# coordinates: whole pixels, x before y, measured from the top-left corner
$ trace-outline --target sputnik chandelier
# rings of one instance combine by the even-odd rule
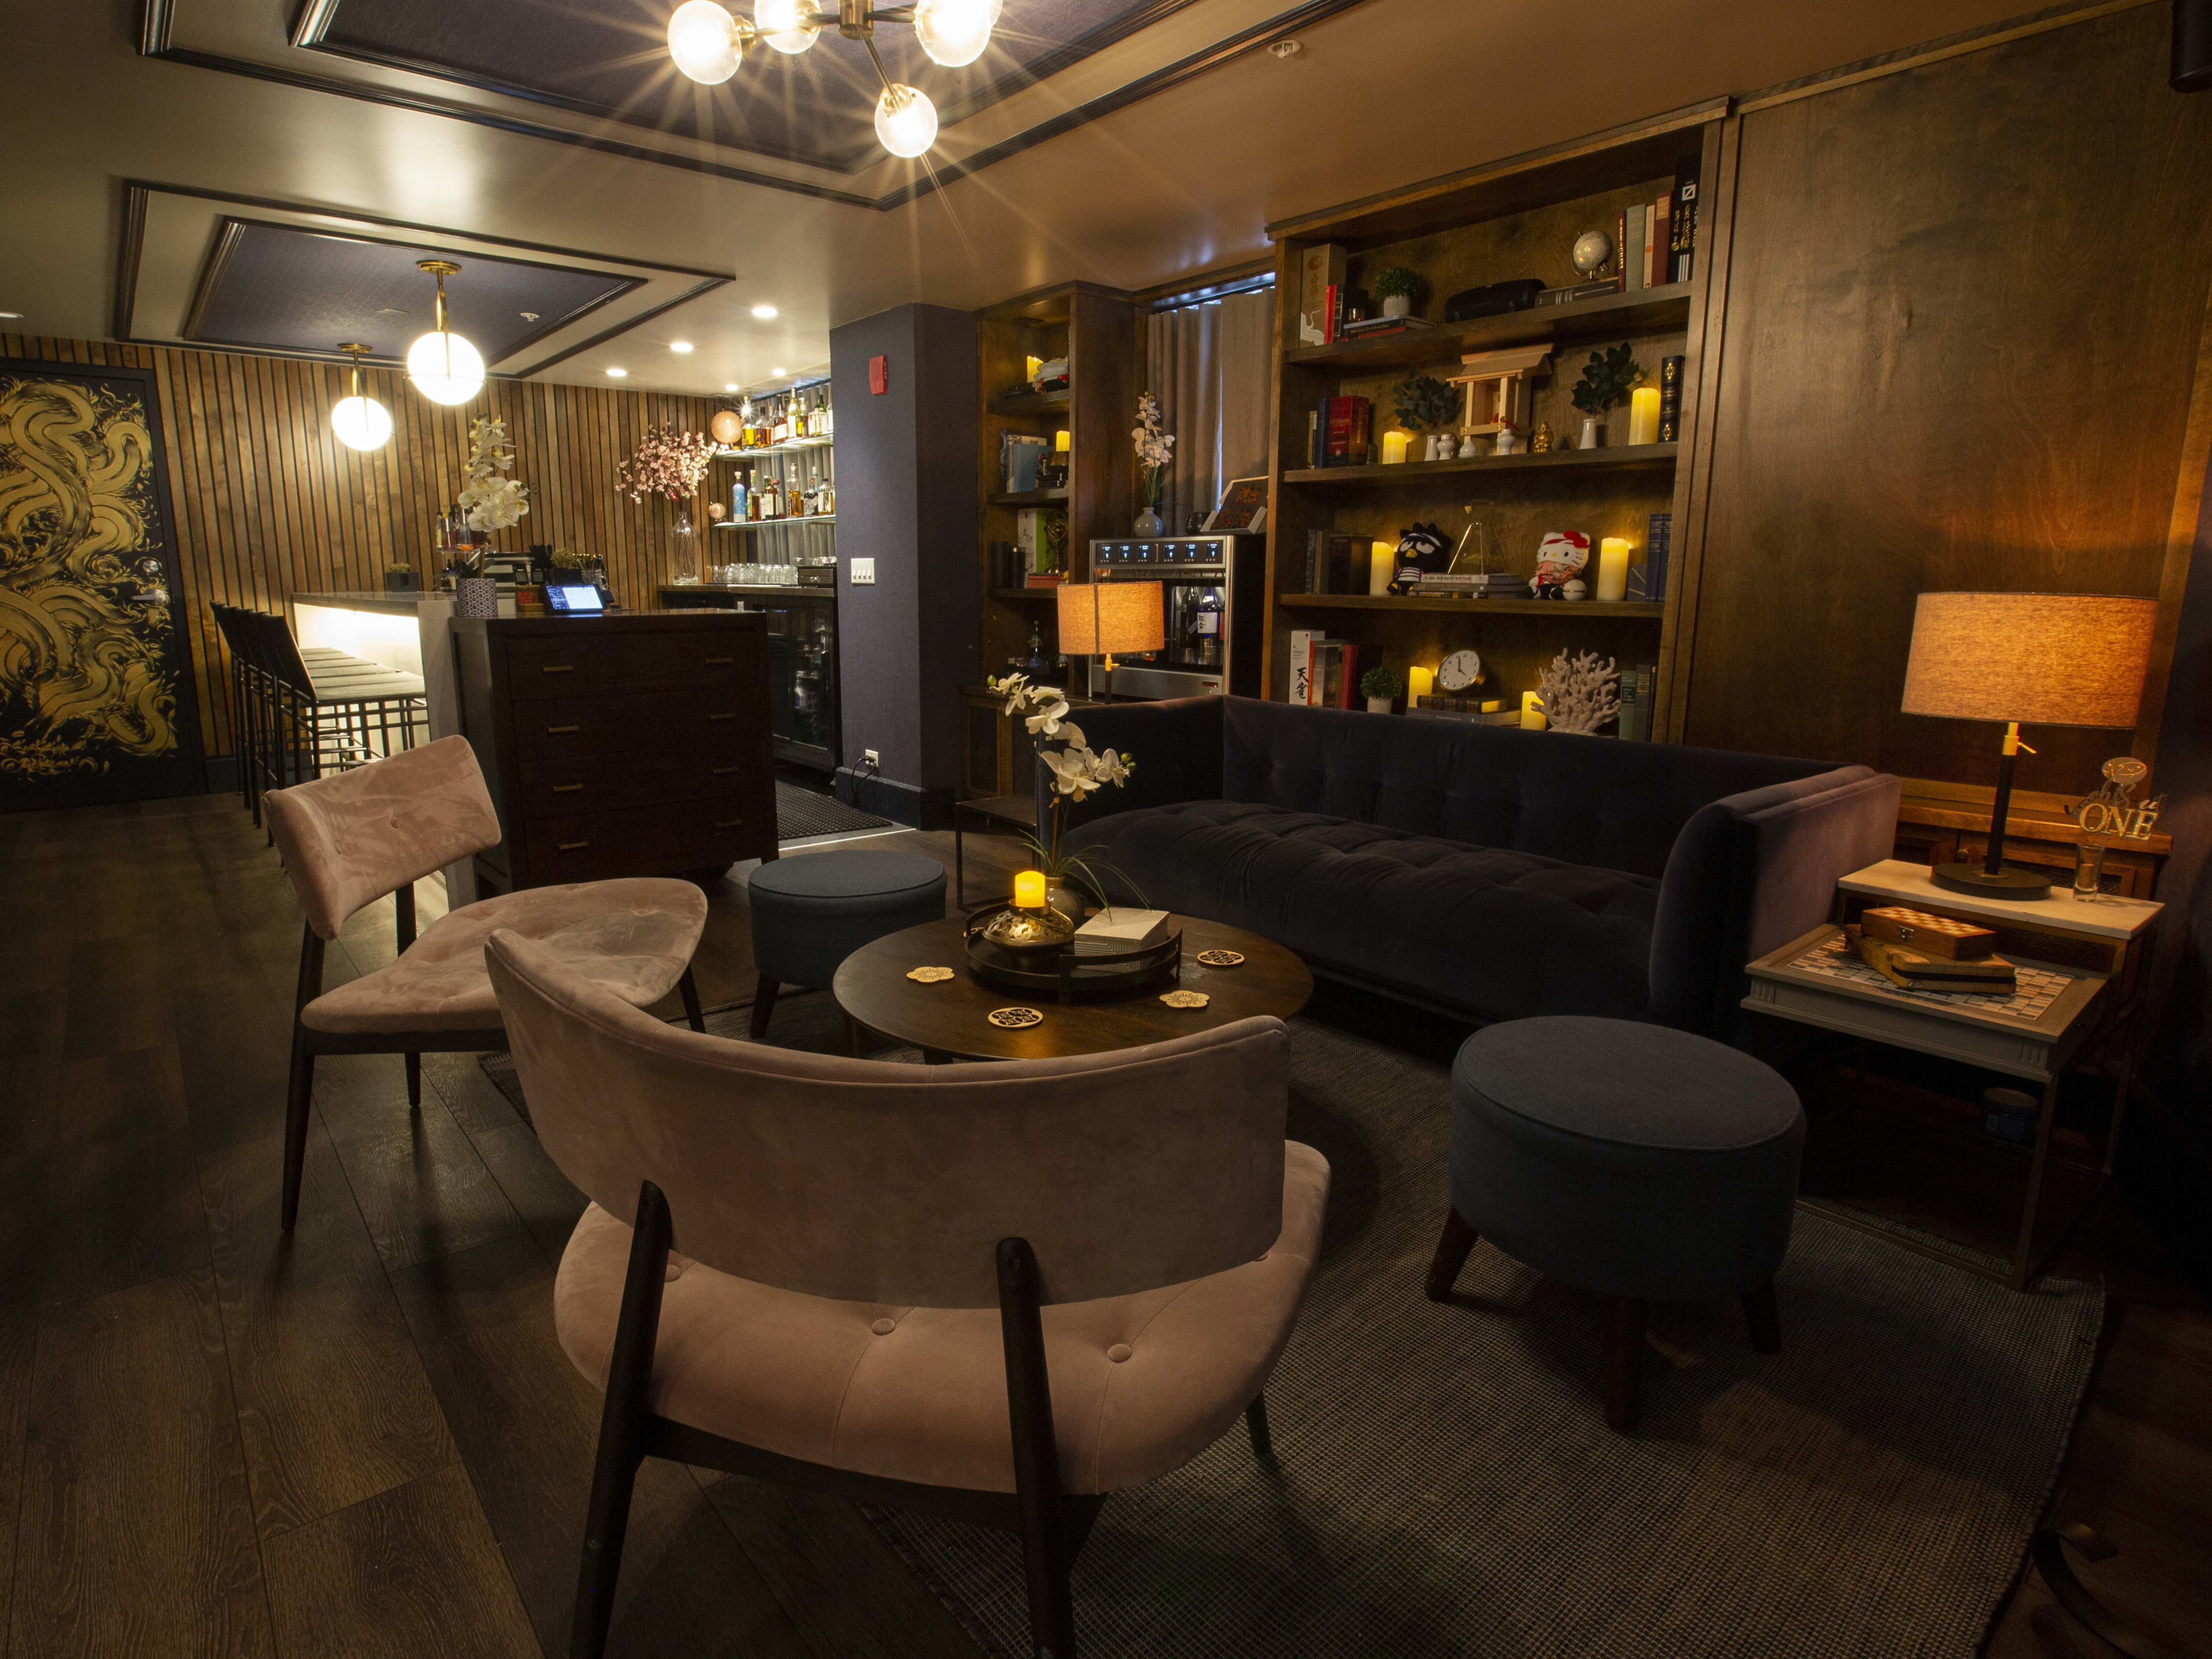
[[[909,22],[926,55],[942,66],[960,67],[974,62],[987,49],[1005,0],[915,0],[915,3],[871,9],[866,0],[837,0],[835,11],[816,11],[808,0],[756,0],[750,25],[738,19],[715,0],[687,0],[671,16],[667,33],[670,53],[678,69],[693,81],[711,86],[726,82],[738,71],[745,47],[757,40],[787,55],[805,52],[824,27],[835,27],[842,36],[863,41],[884,86],[873,118],[877,136],[887,151],[904,158],[920,157],[935,143],[939,124],[936,108],[925,94],[912,86],[892,82],[876,50],[873,35],[878,21]]]

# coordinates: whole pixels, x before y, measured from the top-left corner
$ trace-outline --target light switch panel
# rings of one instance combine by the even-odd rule
[[[849,562],[848,585],[875,585],[875,561],[872,558],[854,557]]]

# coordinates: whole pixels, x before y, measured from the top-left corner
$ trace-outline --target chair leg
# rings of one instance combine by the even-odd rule
[[[1480,1236],[1454,1207],[1449,1210],[1425,1288],[1429,1299],[1440,1302],[1446,1299]]]
[[[599,1659],[605,1652],[636,1472],[641,1462],[653,1352],[672,1227],[665,1199],[655,1185],[643,1182],[610,1370],[580,1559],[569,1650],[572,1659]]]
[[[1635,1425],[1647,1310],[1646,1304],[1638,1297],[1610,1297],[1610,1335],[1607,1367],[1605,1407],[1607,1425],[1619,1433],[1627,1434]]]
[[[864,1058],[862,1028],[858,1021],[848,1012],[844,1017],[848,1051],[853,1058]]]
[[[1264,1462],[1273,1462],[1274,1455],[1264,1392],[1255,1397],[1247,1407],[1244,1415],[1248,1433],[1255,1459]]]
[[[995,1253],[1010,1409],[1010,1422],[1034,1647],[1038,1659],[1076,1659],[1066,1507],[1062,1497],[1041,1318],[1041,1291],[1036,1260],[1025,1239],[1001,1239]]]
[[[678,988],[682,1000],[688,1024],[696,1032],[704,1033],[706,1030],[699,997],[691,968],[688,964],[679,980]]]
[[[1762,1354],[1778,1354],[1783,1349],[1778,1304],[1772,1281],[1742,1293],[1741,1303],[1753,1351]]]
[[[757,1042],[764,1038],[779,988],[779,981],[765,974],[759,977],[750,1022],[750,1036]]]
[[[315,1056],[307,1048],[303,1030],[295,1024],[288,1085],[281,1227],[285,1233],[291,1233],[296,1222],[314,1070]]]
[[[419,1110],[422,1098],[422,1074],[421,1056],[419,1053],[407,1053],[404,1056],[408,1097],[411,1110]]]

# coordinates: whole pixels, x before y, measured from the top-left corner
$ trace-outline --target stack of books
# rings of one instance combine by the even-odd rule
[[[1352,641],[1329,638],[1318,630],[1293,629],[1290,638],[1290,702],[1315,707],[1352,708],[1357,705],[1358,647]]]
[[[1338,396],[1323,398],[1308,416],[1307,465],[1312,468],[1364,465],[1369,461],[1371,404],[1365,397]]]
[[[1406,714],[1412,718],[1466,723],[1518,726],[1522,718],[1518,707],[1507,708],[1501,699],[1462,697],[1443,694],[1428,694],[1419,696]]]
[[[1527,595],[1526,580],[1510,572],[1421,574],[1415,586],[1418,592],[1425,595],[1507,598]]]
[[[1660,602],[1666,599],[1668,567],[1671,555],[1672,513],[1652,514],[1649,516],[1644,560],[1629,572],[1627,596],[1632,601]]]
[[[1634,292],[1692,279],[1698,189],[1695,161],[1685,161],[1678,168],[1674,188],[1650,203],[1626,208],[1618,216],[1616,241],[1619,260],[1615,279],[1619,292]]]
[[[1347,341],[1409,332],[1434,328],[1436,325],[1425,319],[1409,315],[1401,317],[1380,316],[1341,325],[1339,337]]]
[[[1648,663],[1624,668],[1620,672],[1618,736],[1625,740],[1651,741],[1656,710],[1656,665]]]

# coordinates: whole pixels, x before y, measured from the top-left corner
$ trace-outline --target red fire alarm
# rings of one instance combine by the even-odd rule
[[[889,388],[888,356],[878,356],[871,359],[869,364],[869,384],[872,395],[885,395]]]

